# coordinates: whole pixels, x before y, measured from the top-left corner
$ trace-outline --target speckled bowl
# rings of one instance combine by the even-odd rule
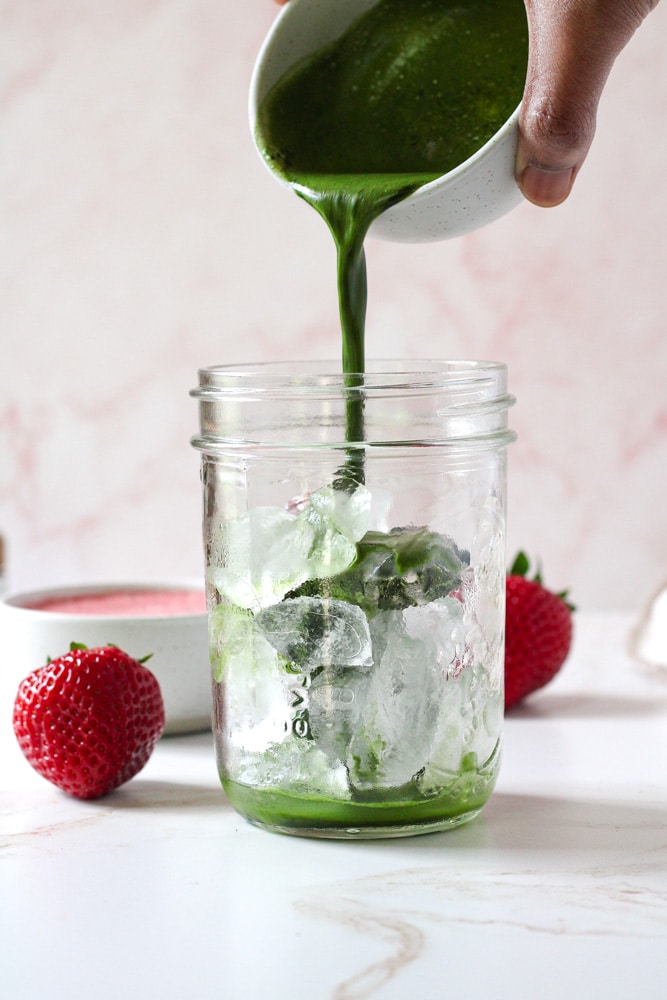
[[[370,236],[396,242],[427,242],[457,237],[494,221],[521,203],[523,198],[515,177],[515,159],[518,140],[520,106],[515,111],[494,135],[466,161],[391,208],[374,221],[369,231]],[[255,138],[257,110],[266,94],[285,71],[341,35],[360,14],[372,7],[376,0],[290,0],[275,20],[258,55],[250,87],[249,112],[251,131]],[[263,163],[271,168],[259,150]],[[275,177],[285,184],[281,175],[276,173]]]
[[[138,660],[152,653],[146,665],[157,677],[164,699],[166,719],[164,734],[188,733],[209,729],[211,724],[211,687],[204,591],[202,581],[179,580],[167,582],[74,586],[47,590],[5,594],[0,600],[1,695],[4,715],[6,705],[12,704],[20,681],[36,668],[68,651],[71,641],[92,647],[113,643]],[[76,609],[80,599],[89,601],[89,610]],[[201,595],[201,612],[192,607],[198,604],[197,595]],[[155,595],[150,607],[147,603],[148,595]],[[93,610],[92,604],[106,605]],[[59,610],[66,601],[68,610]]]

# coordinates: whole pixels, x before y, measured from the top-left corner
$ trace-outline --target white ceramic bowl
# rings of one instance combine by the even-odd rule
[[[368,235],[396,242],[427,242],[459,236],[496,220],[518,205],[523,199],[515,178],[515,159],[519,130],[519,107],[495,135],[469,159],[382,214],[371,226]],[[379,0],[290,0],[277,17],[260,51],[253,73],[250,90],[249,111],[251,130],[254,139],[258,107],[266,94],[288,68],[337,38],[361,14]],[[284,183],[284,179],[278,174],[273,175]],[[270,167],[262,155],[263,162]]]
[[[68,651],[72,641],[82,643],[91,648],[112,643],[137,659],[152,654],[146,665],[158,679],[164,700],[166,718],[165,735],[201,731],[211,727],[211,684],[207,637],[207,620],[205,611],[180,613],[177,607],[140,614],[142,594],[162,594],[170,605],[178,604],[178,595],[187,592],[188,596],[201,593],[204,606],[203,585],[200,581],[180,581],[78,586],[38,591],[5,594],[0,600],[0,650],[2,666],[0,670],[3,713],[12,704],[21,680],[35,669]],[[114,599],[126,597],[137,604],[135,608],[114,613],[52,610],[38,607],[46,602],[85,598],[99,599],[102,594]]]

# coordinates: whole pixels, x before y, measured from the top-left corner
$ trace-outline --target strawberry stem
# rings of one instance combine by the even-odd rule
[[[510,569],[510,575],[523,576],[527,574],[529,567],[529,561],[526,555],[522,550],[516,556],[514,561]]]
[[[515,558],[508,575],[527,577],[528,571],[530,567],[530,562],[525,552],[519,551]],[[556,595],[567,605],[571,612],[576,612],[576,606],[568,599],[569,593],[566,589]],[[542,566],[538,561],[538,568],[533,580],[541,586],[544,586],[542,576]]]

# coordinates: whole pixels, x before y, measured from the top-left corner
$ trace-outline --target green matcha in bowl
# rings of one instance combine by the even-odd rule
[[[523,0],[362,0],[290,0],[276,21],[261,50],[251,84],[250,121],[257,149],[270,170],[322,213],[339,240],[341,224],[392,241],[420,242],[455,237],[492,222],[520,203],[522,199],[514,174],[519,112],[526,75],[528,43],[527,22]]]

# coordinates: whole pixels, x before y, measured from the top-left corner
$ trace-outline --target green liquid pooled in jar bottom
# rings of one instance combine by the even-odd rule
[[[267,788],[255,788],[221,777],[222,786],[231,804],[237,812],[254,825],[276,832],[333,839],[368,839],[378,837],[398,837],[449,829],[464,824],[479,814],[489,798],[495,784],[500,764],[499,743],[491,757],[480,769],[462,770],[457,778],[432,797],[420,795],[414,788],[385,788],[365,793],[366,799],[336,799]]]

